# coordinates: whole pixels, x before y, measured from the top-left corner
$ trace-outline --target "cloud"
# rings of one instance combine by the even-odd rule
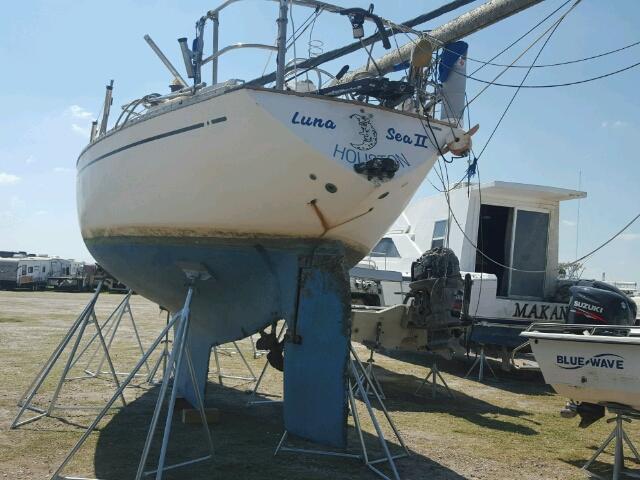
[[[618,238],[625,241],[631,241],[640,240],[640,233],[622,233]]]
[[[34,156],[33,155],[29,155],[25,160],[25,161],[26,164],[30,164],[35,163],[36,160]]]
[[[575,227],[577,224],[577,222],[573,221],[566,220],[562,220],[562,224],[569,227]]]
[[[71,130],[76,133],[86,138],[90,135],[91,121],[94,116],[93,114],[81,106],[77,105],[71,105],[65,110],[65,114],[72,119]]]
[[[57,173],[69,173],[74,171],[74,169],[66,167],[56,167],[52,170]]]
[[[0,172],[0,185],[7,185],[14,184],[20,181],[20,177],[16,175],[11,174],[4,172]]]
[[[84,127],[79,125],[75,123],[74,122],[71,126],[72,131],[80,135],[85,137],[89,137],[90,133],[90,126],[88,125]]]
[[[5,210],[4,211],[0,211],[0,228],[4,227],[8,227],[13,225],[17,222],[18,218],[11,211]]]
[[[601,127],[604,128],[621,128],[628,127],[630,124],[627,122],[620,120],[617,120],[613,121],[604,121],[601,123]]]
[[[24,208],[26,205],[25,201],[21,199],[21,198],[15,195],[12,195],[9,201],[9,205],[11,209],[15,211],[16,210]]]
[[[93,114],[82,107],[78,105],[72,105],[66,110],[71,117],[79,119],[87,120],[93,117]]]
[[[40,216],[47,215],[48,212],[45,210],[39,210],[35,212],[35,214],[36,216]]]

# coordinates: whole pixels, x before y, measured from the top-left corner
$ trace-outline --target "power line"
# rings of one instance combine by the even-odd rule
[[[456,74],[464,76],[472,80],[492,86],[515,88],[554,88],[570,86],[587,83],[609,77],[626,71],[636,67],[640,66],[640,62],[638,62],[628,66],[605,74],[576,81],[554,84],[524,85],[506,84],[483,80],[452,70]]]
[[[498,129],[519,92],[532,70],[532,64],[523,77],[518,88],[517,88],[502,114],[499,119],[477,158],[481,157]],[[577,0],[568,11],[563,14],[556,22],[549,33],[543,44],[536,55],[532,63],[535,64],[553,35],[564,19],[580,2],[582,0]],[[478,97],[478,93],[472,101]]]
[[[627,229],[636,221],[640,218],[640,213],[639,213],[615,234],[613,236],[603,243],[585,255],[569,263],[569,264],[573,264],[578,263],[586,259],[594,254],[611,242],[624,232]]]
[[[512,68],[545,68],[562,66],[579,63],[603,57],[640,45],[640,41],[635,42],[616,49],[607,51],[599,54],[587,57],[564,61],[556,63],[532,65],[512,65],[493,63],[490,61],[485,61],[468,57],[467,60],[474,62],[483,64],[486,66],[490,66]]]
[[[546,273],[546,270],[525,270],[506,265],[493,259],[483,252],[468,236],[460,224],[452,209],[449,194],[451,190],[458,187],[458,183],[454,188],[450,188],[445,182],[444,175],[436,169],[434,169],[443,186],[443,190],[438,189],[428,178],[429,183],[438,191],[444,193],[450,215],[465,238],[483,258],[503,268],[524,273]],[[574,4],[550,29],[551,31],[535,58],[533,64],[528,66],[519,66],[522,68],[529,68],[519,85],[503,85],[492,82],[484,82],[492,85],[507,86],[513,87],[517,89],[479,155],[475,158],[479,159],[489,143],[521,88],[533,88],[534,86],[523,85],[535,64],[536,59],[537,60],[554,33],[568,13],[579,4],[581,0],[577,0]],[[640,212],[635,217],[611,237],[596,248],[579,258],[569,263],[570,264],[578,263],[588,258],[610,243],[619,236],[635,222],[640,218]],[[524,35],[510,45],[492,58],[495,58],[508,49],[533,30],[570,1],[567,1],[535,26]],[[572,84],[583,83],[615,74],[632,68],[640,64],[639,63],[618,71],[578,82],[556,85],[559,86],[564,86]],[[639,41],[616,50],[597,55],[589,58],[596,58],[640,44]],[[444,155],[436,142],[437,150],[440,155],[444,160]],[[432,134],[435,136],[427,118],[427,125]],[[466,76],[474,80],[479,80],[470,76]],[[539,37],[531,46],[539,41]],[[480,69],[490,63],[488,61]],[[440,159],[437,160],[441,169]],[[551,86],[538,87],[541,88],[547,88]],[[445,162],[445,171],[448,170]],[[478,189],[482,188],[479,183]],[[425,125],[421,122],[425,129]]]
[[[571,2],[571,0],[567,0],[554,10],[526,32],[506,47],[491,58],[488,62],[491,62],[500,56],[505,52],[511,48],[541,25],[554,15],[560,10],[564,7]],[[472,76],[486,66],[486,65],[482,65],[471,73]]]

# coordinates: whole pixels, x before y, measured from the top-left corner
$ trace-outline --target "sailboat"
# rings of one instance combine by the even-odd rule
[[[163,96],[147,95],[128,104],[118,122],[107,132],[105,119],[77,160],[77,206],[82,235],[91,254],[114,275],[139,293],[173,311],[180,309],[184,296],[184,265],[197,264],[208,270],[213,278],[193,302],[193,316],[208,317],[215,342],[223,343],[253,334],[277,317],[286,317],[288,312],[279,292],[285,289],[292,259],[326,244],[339,244],[343,249],[347,265],[352,266],[368,253],[412,197],[441,152],[452,148],[466,152],[471,137],[460,128],[460,115],[446,110],[448,118],[437,119],[415,107],[416,87],[409,81],[392,81],[384,77],[361,79],[334,87],[309,89],[308,83],[296,82],[294,69],[287,74],[280,64],[274,88],[236,81],[219,82],[207,87],[202,81],[201,66],[218,60],[226,49],[219,49],[203,60],[203,29],[208,20],[217,25],[220,9],[209,12],[197,22],[198,35],[191,50],[181,40],[187,68],[195,83]],[[321,2],[296,2],[340,14],[344,10]],[[385,21],[364,10],[354,13],[374,22]],[[445,68],[458,68],[465,60],[461,53]],[[283,60],[287,49],[279,41],[277,56]],[[286,24],[286,11],[280,10],[279,25]],[[284,38],[286,29],[281,26],[278,39]]]
[[[93,257],[126,285],[172,312],[179,312],[188,297],[191,317],[187,342],[193,373],[183,364],[175,388],[195,406],[204,390],[212,346],[243,338],[272,326],[272,337],[276,322],[285,318],[288,328],[284,361],[286,431],[329,445],[344,447],[346,440],[346,402],[350,311],[348,269],[367,254],[404,208],[441,154],[467,155],[476,127],[466,132],[462,127],[467,43],[459,41],[449,44],[438,65],[432,64],[433,43],[424,37],[416,41],[405,78],[391,79],[379,74],[363,74],[345,81],[346,66],[333,75],[316,62],[302,71],[298,58],[285,62],[291,43],[286,30],[291,5],[348,19],[355,40],[363,40],[365,25],[373,24],[384,47],[390,49],[387,26],[401,32],[404,28],[374,14],[373,9],[343,8],[311,0],[279,0],[277,45],[249,43],[219,47],[220,13],[235,2],[229,0],[196,21],[196,36],[189,48],[186,37],[179,39],[189,85],[149,36],[144,37],[174,78],[169,94],[147,94],[126,104],[114,126],[107,128],[114,84],[107,87],[101,125],[94,122],[90,141],[77,160],[77,207],[82,236]],[[218,80],[218,64],[224,54],[244,47],[275,51],[277,69],[271,80]],[[205,58],[205,25],[213,25],[212,53]],[[203,82],[203,65],[212,65],[212,85]],[[445,96],[448,100],[435,119],[435,107]],[[428,78],[437,71],[439,80],[435,90]]]

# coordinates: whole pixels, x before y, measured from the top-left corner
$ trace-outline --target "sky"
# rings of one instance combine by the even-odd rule
[[[78,229],[75,200],[75,161],[87,142],[91,120],[99,116],[106,82],[115,79],[112,119],[116,118],[122,104],[151,92],[166,92],[171,77],[143,40],[147,32],[183,72],[177,37],[193,37],[195,21],[216,3],[188,0],[179,1],[151,0],[97,2],[77,0],[24,1],[4,4],[0,24],[0,128],[0,250],[23,250],[91,261]],[[639,67],[595,82],[563,88],[521,90],[478,163],[481,182],[499,180],[572,188],[580,187],[589,194],[586,199],[561,204],[560,261],[572,261],[607,240],[640,211],[640,164],[635,141],[640,133]],[[538,58],[538,65],[587,57],[639,41],[640,3],[635,0],[583,0],[564,20]],[[274,43],[277,4],[260,0],[251,0],[228,8],[221,16],[221,46],[237,42]],[[640,282],[640,220],[586,262],[583,277]],[[526,11],[468,37],[470,70],[482,65],[474,60],[488,60],[564,2],[548,0]],[[640,61],[640,45],[619,53],[569,66],[533,69],[526,84],[564,83],[600,75]],[[482,93],[470,106],[471,124],[480,123],[480,130],[473,139],[477,150],[482,148],[515,90],[494,86]],[[237,78],[248,80],[273,70],[275,59],[264,52],[237,51],[221,58],[219,79]],[[351,41],[351,26],[345,18],[322,14],[311,35],[314,45],[325,51]],[[398,23],[440,6],[445,0],[377,0],[374,12]],[[543,31],[539,29],[494,62],[508,64]],[[359,53],[325,65],[335,73],[346,63],[357,68],[364,58]],[[421,27],[429,30],[483,2],[477,1]],[[498,81],[518,85],[526,69],[511,69]],[[461,178],[467,163],[459,159],[449,167],[450,178]],[[310,37],[306,34],[295,44],[297,57],[306,56]],[[474,76],[490,81],[503,69],[488,66]],[[310,12],[297,6],[293,10],[294,24],[300,25]],[[467,92],[472,99],[485,85],[468,79]],[[539,50],[540,41],[517,64],[529,65]],[[368,7],[370,1],[336,0],[338,5]],[[435,194],[434,189],[425,181],[417,196]],[[377,44],[374,55],[385,53]],[[399,35],[399,45],[410,39]]]

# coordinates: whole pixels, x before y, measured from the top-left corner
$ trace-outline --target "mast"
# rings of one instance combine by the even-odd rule
[[[429,32],[429,37],[436,43],[435,47],[455,41],[494,24],[541,2],[543,0],[490,0],[484,4]],[[394,66],[409,60],[414,46],[413,42],[410,42],[372,62],[369,68],[363,67],[353,71],[349,72],[336,83],[344,83],[354,80],[357,76],[367,73],[375,76],[393,71]]]

